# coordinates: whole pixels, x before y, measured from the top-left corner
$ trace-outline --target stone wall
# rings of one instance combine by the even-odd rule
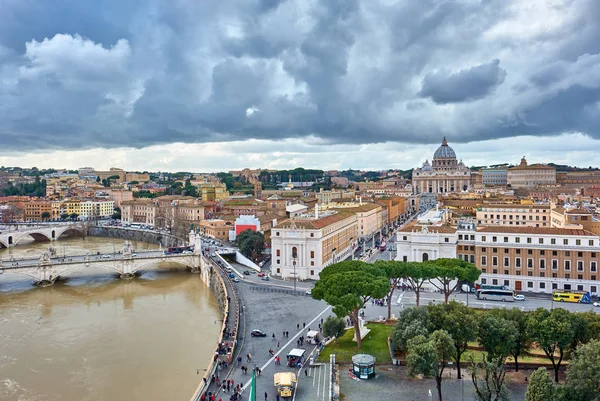
[[[93,226],[95,227],[90,227],[88,235],[93,236],[124,239],[125,240],[139,241],[157,244],[161,243],[163,247],[178,246],[188,245],[185,239],[178,238],[173,235],[141,230],[125,229],[114,227],[109,227]]]

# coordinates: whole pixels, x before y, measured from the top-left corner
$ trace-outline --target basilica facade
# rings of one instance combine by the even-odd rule
[[[441,146],[435,151],[431,165],[427,159],[420,168],[413,169],[412,180],[413,191],[415,194],[430,193],[444,193],[459,192],[469,190],[471,173],[470,169],[464,165],[462,161],[458,162],[454,150],[449,146],[444,136]]]

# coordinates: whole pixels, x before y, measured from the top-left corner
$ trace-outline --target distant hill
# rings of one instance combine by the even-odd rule
[[[548,165],[555,167],[557,171],[561,172],[565,172],[581,170],[594,171],[599,171],[600,169],[596,167],[597,168],[590,166],[587,168],[582,168],[575,166],[562,165],[553,163],[548,163]]]

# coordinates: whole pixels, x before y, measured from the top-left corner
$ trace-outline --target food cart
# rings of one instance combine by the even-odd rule
[[[317,344],[320,340],[320,334],[318,331],[311,330],[310,332],[309,330],[306,336],[308,344]]]

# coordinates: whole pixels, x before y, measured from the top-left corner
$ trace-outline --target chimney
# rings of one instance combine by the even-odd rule
[[[318,219],[319,217],[319,206],[317,202],[315,205],[315,218]]]

